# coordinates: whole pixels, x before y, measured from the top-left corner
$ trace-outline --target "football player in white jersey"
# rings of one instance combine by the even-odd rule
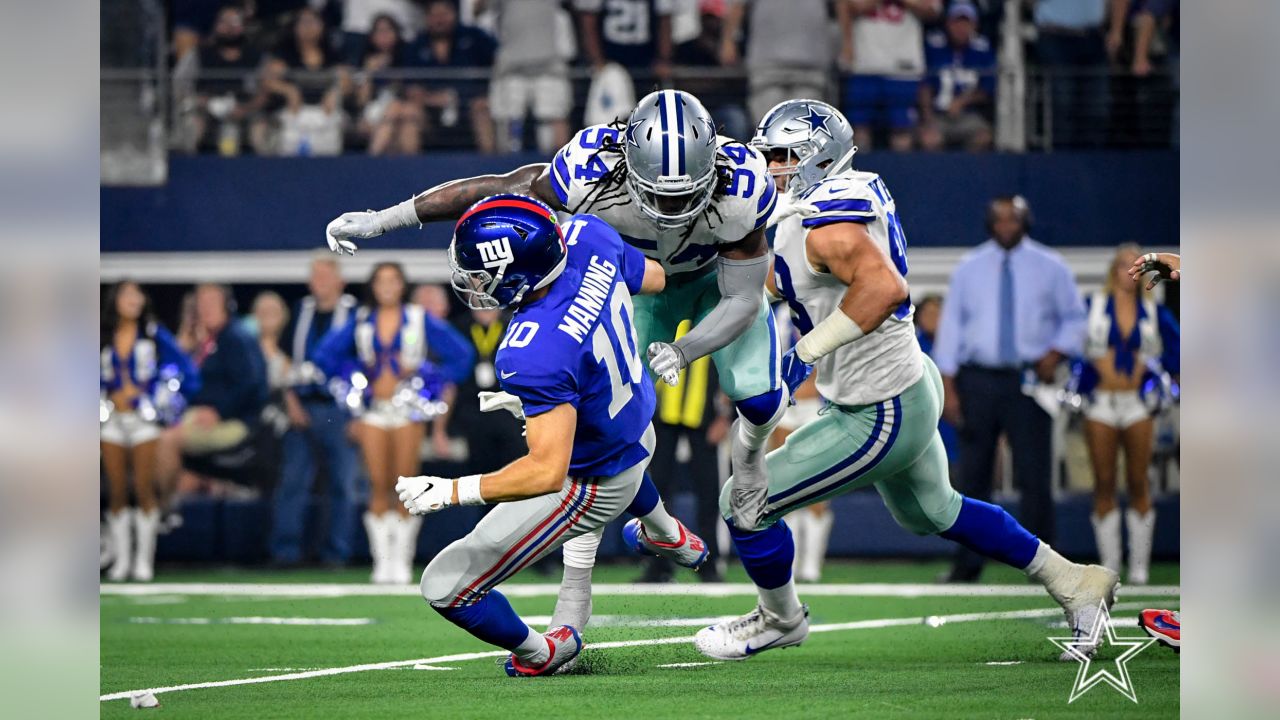
[[[742,562],[758,588],[759,606],[746,616],[704,628],[694,640],[699,651],[716,659],[741,660],[763,650],[800,644],[808,634],[807,608],[799,602],[791,575],[794,544],[782,516],[796,509],[873,484],[898,524],[918,534],[938,534],[1020,569],[1039,582],[1064,609],[1074,633],[1087,636],[1098,619],[1100,604],[1113,602],[1118,576],[1103,567],[1071,563],[1023,528],[1000,507],[964,497],[949,485],[944,445],[936,430],[944,399],[940,374],[916,342],[907,282],[906,243],[893,198],[879,175],[852,169],[853,131],[839,111],[819,101],[795,100],[780,103],[762,120],[752,143],[766,155],[780,190],[788,191],[792,200],[777,228],[771,292],[788,303],[802,337],[783,359],[783,379],[794,388],[816,368],[818,390],[830,403],[817,419],[789,436],[782,447],[767,455],[768,495],[759,526],[743,526],[727,507],[738,478],[731,478],[722,495],[722,508]]]
[[[636,301],[636,332],[654,375],[673,385],[689,362],[711,354],[723,389],[734,402],[741,416],[731,445],[740,480],[733,506],[738,513],[762,509],[765,484],[763,458],[766,441],[787,407],[786,390],[779,373],[781,352],[763,287],[769,270],[769,250],[763,229],[778,199],[763,157],[750,146],[717,135],[711,116],[695,97],[682,91],[662,90],[642,98],[625,123],[591,126],[581,131],[546,164],[527,165],[502,176],[484,176],[448,182],[385,210],[343,214],[328,225],[327,237],[331,250],[354,252],[353,238],[369,238],[391,230],[454,217],[481,198],[500,192],[531,195],[561,211],[599,215],[645,255],[661,263],[668,276],[665,292]],[[630,511],[643,521],[627,524],[626,539],[637,550],[664,555],[687,567],[695,567],[707,557],[702,541],[664,513],[653,483],[645,481]],[[566,544],[565,591],[572,585],[587,594],[598,536],[589,535]],[[581,627],[589,610],[579,602],[580,611],[556,621]],[[696,323],[690,332],[675,341],[677,324],[688,317]],[[754,525],[760,518],[743,516],[744,524]],[[565,229],[569,244],[573,243],[573,228]],[[565,592],[558,608],[568,606]]]

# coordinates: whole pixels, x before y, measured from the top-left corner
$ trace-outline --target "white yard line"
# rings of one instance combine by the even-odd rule
[[[278,675],[205,682],[118,692],[101,695],[100,701],[127,699],[135,694],[148,692],[156,694],[190,690],[308,679],[369,671],[457,662],[507,656],[508,651],[492,651],[457,654],[407,660],[372,663],[299,672]],[[977,613],[969,613],[939,616],[878,619],[810,626],[810,633],[817,633],[916,625],[939,627],[953,623],[1050,617],[1062,613],[1057,607],[1040,609]],[[620,648],[692,643],[692,636],[592,643],[587,646],[593,651]],[[1118,603],[1113,610],[1132,610],[1144,607],[1143,603]]]
[[[397,586],[335,583],[320,584],[190,583],[151,583],[147,584],[102,584],[99,589],[102,595],[139,597],[161,595],[191,595],[314,598],[364,597],[368,596],[421,597],[418,585]],[[856,583],[804,585],[799,588],[801,596],[880,597],[1046,597],[1043,589],[1031,584],[981,585]],[[750,583],[696,584],[636,584],[593,584],[593,595],[598,596],[621,595],[723,597],[756,595],[756,587]],[[505,584],[499,589],[509,597],[555,597],[559,591],[559,584]],[[1121,597],[1180,597],[1179,586],[1121,586]]]
[[[302,617],[236,617],[214,618],[203,617],[171,618],[146,616],[144,617],[130,617],[128,622],[139,624],[219,625],[268,625],[291,626],[358,626],[375,624],[375,620],[371,618],[324,618]]]

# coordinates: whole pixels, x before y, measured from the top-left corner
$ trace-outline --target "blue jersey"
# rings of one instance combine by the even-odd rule
[[[551,285],[547,295],[517,308],[496,354],[495,365],[502,389],[521,399],[526,417],[533,417],[566,403],[577,408],[577,423],[569,472],[576,477],[601,477],[614,475],[643,460],[648,455],[640,441],[650,423],[655,407],[655,392],[640,359],[630,293],[639,291],[643,277],[645,258],[638,250],[626,244],[612,227],[593,215],[576,215],[563,224],[569,258],[564,271]]]

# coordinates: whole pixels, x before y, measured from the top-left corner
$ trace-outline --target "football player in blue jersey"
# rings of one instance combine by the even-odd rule
[[[781,351],[764,287],[769,265],[769,250],[763,230],[779,196],[760,152],[742,143],[717,134],[711,115],[693,95],[666,89],[643,97],[625,123],[586,127],[548,163],[527,165],[505,174],[450,181],[385,210],[345,213],[327,225],[327,241],[334,252],[355,252],[354,238],[370,238],[392,230],[455,217],[474,202],[494,193],[518,193],[535,197],[557,210],[596,215],[616,229],[627,243],[661,264],[669,279],[662,294],[635,299],[637,335],[654,376],[676,385],[681,370],[694,360],[711,354],[722,388],[738,409],[739,421],[730,446],[737,480],[730,504],[740,527],[754,527],[761,521],[767,490],[764,462],[765,443],[788,405],[787,391],[779,374]],[[656,489],[646,481],[630,511],[642,520],[642,527],[628,526],[627,541],[634,547],[665,556],[689,568],[703,555],[689,532],[667,533],[649,515],[660,503]],[[589,535],[569,545],[561,598],[576,586],[579,608],[589,591],[589,572],[583,575],[570,556],[595,558]],[[694,320],[693,330],[676,340],[676,329],[685,318]]]
[[[419,516],[455,505],[499,504],[467,535],[441,551],[426,568],[421,581],[422,595],[441,615],[485,641],[513,652],[505,668],[510,676],[541,676],[563,669],[582,649],[578,627],[556,623],[542,635],[522,621],[495,586],[577,536],[597,532],[627,509],[640,487],[653,447],[654,387],[644,372],[637,342],[631,292],[659,293],[666,284],[662,267],[629,245],[604,221],[589,215],[575,216],[560,227],[553,210],[534,199],[517,195],[499,195],[482,200],[461,216],[449,252],[455,290],[470,308],[516,308],[494,360],[500,384],[526,420],[529,453],[496,472],[459,478],[402,477],[395,488],[409,512]]]

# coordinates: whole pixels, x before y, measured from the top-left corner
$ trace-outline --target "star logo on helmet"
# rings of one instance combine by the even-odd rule
[[[633,120],[628,123],[625,135],[626,135],[626,142],[639,148],[639,143],[636,137],[636,129],[643,123],[639,120]]]
[[[827,122],[832,115],[823,113],[813,106],[808,106],[809,114],[798,119],[808,122],[810,127],[810,131],[814,133],[821,132],[826,133],[829,137],[834,138],[833,134],[827,126]]]

